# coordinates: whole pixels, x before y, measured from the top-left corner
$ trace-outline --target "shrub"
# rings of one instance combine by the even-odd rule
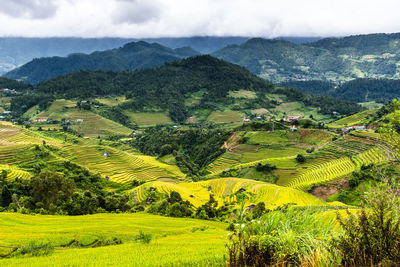
[[[41,256],[46,256],[52,254],[54,251],[54,247],[51,243],[47,242],[43,242],[32,241],[25,247],[23,247],[17,250],[13,255],[15,256],[24,255],[36,257]]]
[[[141,232],[140,230],[139,235],[138,234],[135,238],[136,241],[146,244],[149,244],[151,241],[153,237],[152,234],[146,233],[145,234],[142,230]]]
[[[272,266],[276,265],[283,266],[323,266],[331,262],[331,256],[328,249],[329,246],[330,234],[333,228],[333,221],[322,220],[310,210],[301,210],[292,208],[285,211],[276,211],[268,213],[258,220],[254,220],[246,224],[237,224],[234,233],[230,236],[231,242],[228,246],[229,252],[229,266]]]
[[[302,154],[298,154],[296,158],[297,162],[299,163],[303,163],[307,160],[306,159]]]
[[[366,204],[358,214],[352,214],[348,211],[346,217],[342,217],[338,212],[337,218],[344,231],[340,237],[334,240],[333,244],[339,253],[342,259],[342,265],[349,266],[398,266],[400,263],[400,222],[399,218],[400,212],[400,204],[398,191],[386,186],[380,186],[366,197]]]

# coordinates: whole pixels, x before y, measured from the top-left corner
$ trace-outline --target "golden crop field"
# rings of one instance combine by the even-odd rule
[[[213,194],[219,205],[223,205],[224,201],[233,201],[237,198],[233,195],[243,188],[249,194],[250,198],[247,202],[248,205],[260,202],[264,202],[267,208],[275,208],[282,205],[290,203],[294,203],[299,206],[321,206],[327,204],[315,197],[307,193],[294,189],[248,179],[232,178],[220,178],[199,182],[183,183],[175,184],[157,181],[145,184],[136,188],[134,192],[139,201],[145,200],[150,192],[150,187],[154,187],[159,192],[167,194],[173,191],[179,192],[183,199],[191,202],[196,207],[201,206],[209,200],[210,194]]]
[[[225,223],[184,218],[171,218],[140,213],[132,214],[102,214],[78,216],[25,215],[14,213],[0,213],[0,246],[28,246],[33,241],[39,242],[43,241],[48,242],[58,248],[63,245],[75,240],[82,244],[90,244],[95,240],[110,237],[119,238],[123,244],[93,248],[56,249],[54,253],[48,256],[36,257],[17,257],[5,259],[0,259],[0,266],[100,266],[152,266],[175,266],[179,265],[204,266],[219,266],[224,265],[225,246],[227,234]],[[140,230],[152,236],[151,242],[146,244],[134,241]],[[8,253],[10,249],[2,248],[0,253],[4,254]]]

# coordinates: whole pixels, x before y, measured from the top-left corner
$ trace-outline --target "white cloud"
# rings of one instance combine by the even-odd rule
[[[400,17],[397,13],[400,8],[400,2],[396,0],[383,0],[377,1],[363,0],[213,0],[58,0],[2,0],[0,7],[0,36],[69,36],[98,37],[109,36],[132,37],[189,36],[197,35],[240,36],[259,36],[266,37],[289,36],[325,36],[380,32],[400,32]]]

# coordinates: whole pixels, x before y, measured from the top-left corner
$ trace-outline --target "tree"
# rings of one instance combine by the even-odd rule
[[[35,202],[40,202],[44,203],[44,207],[47,209],[49,208],[50,204],[54,204],[58,201],[65,201],[71,197],[73,193],[75,188],[75,184],[73,180],[65,178],[57,173],[49,171],[44,171],[39,174],[31,178],[30,184],[32,188],[32,195]],[[63,194],[59,194],[60,191]]]
[[[297,162],[299,163],[303,163],[307,160],[306,159],[302,154],[298,154],[296,158]]]

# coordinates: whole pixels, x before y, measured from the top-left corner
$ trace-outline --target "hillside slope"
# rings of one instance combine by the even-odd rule
[[[400,60],[400,34],[376,34],[353,36],[342,38],[327,38],[311,43],[297,45],[288,41],[278,40],[269,40],[258,38],[251,39],[241,45],[230,45],[212,54],[217,57],[243,66],[260,76],[275,82],[300,79],[305,80],[316,80],[345,81],[357,78],[399,78],[398,64]]]
[[[121,48],[91,53],[93,54],[72,54],[67,57],[52,57],[35,59],[20,67],[7,73],[3,76],[14,79],[21,79],[30,83],[36,83],[47,80],[60,75],[83,70],[130,70],[156,67],[166,62],[177,60],[184,57],[192,56],[199,53],[190,48],[183,48],[174,50],[158,44],[140,41],[126,44]]]

